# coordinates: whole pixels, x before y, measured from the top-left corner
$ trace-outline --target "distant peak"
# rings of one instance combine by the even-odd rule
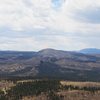
[[[45,51],[55,51],[55,49],[49,48],[45,48],[47,49],[43,49],[38,52]]]
[[[83,49],[79,51],[80,53],[91,54],[100,54],[100,49],[94,48],[85,48],[87,49]]]

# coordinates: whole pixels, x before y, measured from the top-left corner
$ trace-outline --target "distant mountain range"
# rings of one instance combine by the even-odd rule
[[[86,48],[88,49],[84,49],[80,50],[80,53],[89,54],[100,54],[100,49],[92,48]]]
[[[50,78],[58,78],[70,80],[91,81],[100,81],[100,77],[99,79],[100,73],[100,56],[96,56],[100,54],[99,51],[99,49],[84,49],[77,52],[59,50],[51,49],[44,49],[37,52],[26,52],[8,51],[0,51],[0,77],[12,77],[16,76],[17,77],[33,77]]]

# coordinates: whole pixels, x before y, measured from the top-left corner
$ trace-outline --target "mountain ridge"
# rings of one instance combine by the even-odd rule
[[[80,53],[89,54],[100,54],[100,49],[94,48],[85,48],[87,49],[83,49],[79,51]]]
[[[95,56],[97,55],[92,55],[84,54],[79,52],[69,51],[58,50],[52,49],[48,48],[50,49],[44,49],[37,52],[10,52],[6,51],[4,52],[0,52],[0,76],[2,77],[6,75],[6,77],[11,76],[24,77],[28,76],[37,77],[55,77],[73,80],[100,80],[99,77],[100,73],[100,57]]]

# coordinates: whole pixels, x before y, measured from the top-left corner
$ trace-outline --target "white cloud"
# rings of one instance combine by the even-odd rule
[[[40,27],[48,27],[61,30],[63,31],[70,32],[80,30],[78,31],[83,30],[81,31],[85,30],[84,26],[87,26],[87,23],[78,22],[77,20],[71,18],[72,15],[78,10],[83,10],[87,8],[87,7],[91,7],[90,8],[94,5],[95,6],[99,4],[99,2],[99,1],[97,0],[94,2],[94,0],[85,0],[87,1],[79,0],[66,0],[66,2],[64,2],[60,10],[59,11],[55,11],[52,7],[51,0],[48,0],[48,3],[47,0],[16,0],[18,1],[14,0],[0,0],[0,22],[1,26],[3,25],[7,25],[11,27],[15,30],[23,30],[31,28]],[[91,29],[91,26],[90,27]]]
[[[7,38],[3,37],[1,38],[0,41],[0,45],[2,48],[0,49],[5,50],[20,50],[24,51],[22,50],[27,51],[25,50],[29,51],[40,50],[44,48],[52,48],[57,49],[70,50],[79,50],[81,46],[81,48],[83,48],[87,47],[91,44],[87,44],[83,43],[83,41],[77,38],[70,38],[72,37],[68,38],[70,37],[60,36],[61,35],[57,36],[54,36],[52,39],[52,36],[41,36],[37,38],[31,37],[25,37],[19,38],[19,37],[11,39],[6,37]],[[74,46],[74,49],[73,48]]]
[[[98,0],[63,0],[63,2],[60,1],[54,8],[54,5],[52,1],[51,3],[52,0],[4,0],[0,0],[0,33],[1,31],[0,35],[2,34],[6,39],[5,38],[3,42],[5,43],[0,42],[1,48],[14,49],[14,47],[15,47],[20,50],[25,50],[40,49],[48,47],[51,47],[60,49],[69,49],[71,50],[76,48],[77,46],[77,49],[83,48],[91,46],[92,47],[100,47],[99,45],[96,45],[97,43],[95,38],[93,43],[90,41],[93,40],[93,37],[98,39],[99,42],[100,40],[97,38],[100,37],[99,31],[100,33],[100,23],[93,23],[93,21],[90,22],[88,21],[90,17],[87,16],[88,10],[91,11],[91,15],[94,15],[90,20],[95,20],[95,15],[94,14],[95,10],[95,9],[100,8],[100,1]],[[7,27],[9,28],[4,28],[3,33],[1,27]],[[86,37],[88,37],[88,41],[84,39],[82,39]],[[41,33],[43,36],[44,41],[41,38]],[[22,38],[15,37],[17,36],[21,37]],[[25,35],[29,37],[24,37]],[[82,13],[79,12],[84,12]],[[85,20],[82,19],[87,19]],[[13,38],[11,37],[14,36]],[[36,38],[38,37],[39,39]],[[10,41],[11,43],[8,42]],[[27,48],[28,45],[28,49]]]

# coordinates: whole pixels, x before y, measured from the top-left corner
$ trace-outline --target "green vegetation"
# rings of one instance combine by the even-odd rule
[[[5,91],[0,90],[0,100],[8,100],[6,97],[5,93],[3,92]]]
[[[82,90],[91,92],[95,92],[100,90],[100,87],[86,87],[86,86],[79,88],[81,87],[70,85],[66,85],[61,87],[65,90]]]
[[[6,94],[3,90],[0,90],[0,100],[22,100],[23,97],[26,97],[31,96],[29,97],[35,96],[37,97],[41,95],[44,95],[48,98],[45,100],[64,100],[63,91],[75,91],[73,90],[77,91],[75,90],[79,91],[83,91],[83,93],[86,92],[86,93],[88,92],[94,94],[99,91],[100,91],[100,86],[87,86],[85,85],[81,87],[77,85],[70,84],[70,82],[64,85],[60,80],[50,80],[46,79],[44,80],[25,80],[17,81],[16,84],[6,90]]]
[[[52,91],[52,93],[59,90],[60,88],[60,82],[55,80],[44,80],[40,81],[42,80],[39,81],[35,80],[37,81],[29,82],[23,82],[19,83],[14,87],[13,87],[9,90],[7,91],[9,96],[10,96],[10,99],[12,97],[16,99],[16,100],[22,98],[24,96],[29,96],[36,95],[37,96],[41,94],[42,93],[51,93]]]

